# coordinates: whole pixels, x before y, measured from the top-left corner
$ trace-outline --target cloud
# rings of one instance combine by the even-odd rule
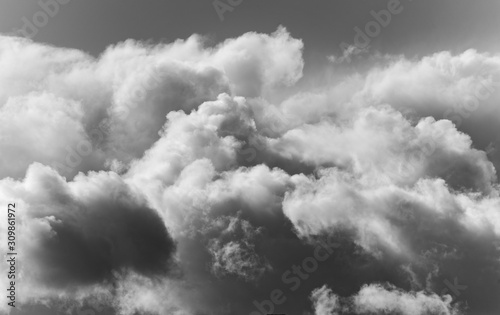
[[[313,291],[311,295],[316,315],[355,314],[367,314],[380,313],[410,315],[438,314],[455,315],[463,314],[458,308],[451,305],[451,296],[440,297],[434,294],[427,294],[423,292],[405,292],[390,285],[383,286],[378,284],[364,285],[357,294],[346,299],[337,296],[328,288],[324,286]]]
[[[338,315],[340,306],[339,303],[339,298],[329,289],[325,286],[314,290],[311,294],[311,301],[312,299],[315,315]]]
[[[115,283],[118,274],[132,272],[151,278],[163,277],[174,273],[175,263],[173,259],[175,245],[158,213],[147,206],[146,201],[139,195],[131,190],[117,174],[103,172],[77,176],[74,181],[68,183],[51,168],[34,163],[27,171],[26,179],[20,181],[5,179],[1,181],[1,199],[16,204],[17,212],[18,235],[17,239],[19,258],[22,262],[17,273],[20,278],[19,295],[21,304],[32,298],[51,298],[55,292],[71,297],[83,288]],[[6,235],[2,235],[2,240],[6,241]]]
[[[23,39],[2,36],[0,40],[0,64],[3,70],[0,76],[0,108],[3,117],[9,117],[15,108],[22,123],[10,120],[2,121],[2,129],[10,130],[0,141],[0,150],[16,156],[23,153],[24,157],[11,165],[0,169],[0,176],[12,176],[21,178],[30,163],[38,162],[53,166],[66,176],[72,177],[80,171],[104,169],[108,166],[120,162],[127,164],[142,155],[159,138],[158,134],[165,122],[165,116],[172,111],[182,110],[188,113],[206,101],[216,99],[219,94],[225,92],[245,96],[259,96],[264,90],[293,84],[302,76],[302,42],[292,38],[285,28],[281,27],[272,35],[248,33],[236,39],[229,39],[215,47],[205,47],[203,37],[194,35],[187,39],[153,46],[130,40],[110,47],[96,59],[80,51],[46,46]],[[22,127],[25,140],[33,144],[27,153],[9,134]],[[45,139],[52,139],[49,144],[36,141],[38,135],[46,135]],[[62,129],[69,130],[65,137],[55,137]],[[57,110],[43,110],[48,106],[58,106]],[[23,128],[32,124],[39,128]],[[2,164],[8,165],[13,157]]]
[[[497,117],[499,56],[470,50],[456,55],[444,51],[415,60],[396,55],[368,60],[363,73],[349,73],[338,82],[307,88],[298,84],[303,75],[302,42],[280,27],[273,34],[248,33],[209,47],[199,34],[167,44],[152,45],[130,40],[109,47],[97,58],[76,50],[57,48],[15,38],[1,36],[0,113],[0,200],[18,204],[19,250],[22,254],[19,292],[21,306],[44,303],[63,310],[69,303],[82,305],[100,296],[104,305],[119,314],[151,313],[160,314],[254,313],[255,300],[266,301],[273,290],[280,287],[287,298],[281,309],[290,313],[310,310],[311,300],[317,314],[386,312],[459,314],[455,304],[466,301],[474,312],[489,314],[498,308],[499,211],[500,199],[492,132],[498,127]],[[329,238],[342,245],[312,272],[300,280],[296,289],[290,291],[281,276],[312,254],[318,242]],[[448,286],[457,276],[468,288],[458,296]],[[282,93],[285,86],[293,87],[288,96]],[[462,102],[475,99],[480,105]]]
[[[52,161],[60,159],[66,155],[72,150],[71,146],[76,143],[82,143],[81,150],[91,150],[90,143],[84,129],[82,121],[84,115],[81,106],[78,102],[68,102],[52,94],[42,92],[38,93],[33,92],[24,96],[11,97],[0,108],[0,131],[2,135],[0,142],[3,154],[1,158],[0,174],[23,175],[27,168],[35,159],[42,163],[49,165]],[[26,130],[33,130],[31,133]]]
[[[262,95],[263,89],[275,87],[281,85],[291,85],[297,82],[301,78],[304,65],[302,58],[302,54],[303,44],[301,40],[291,38],[289,34],[285,28],[280,26],[271,36],[253,33],[248,33],[236,39],[231,39],[227,40],[218,47],[217,53],[213,56],[214,62],[222,64],[231,82],[235,84],[234,91],[237,95],[248,97],[254,97]]]
[[[273,268],[255,252],[255,246],[253,242],[260,230],[254,230],[248,221],[230,218],[225,220],[220,218],[214,225],[228,226],[215,238],[210,240],[208,248],[213,257],[212,271],[218,276],[235,275],[249,281],[257,281],[267,271]],[[236,238],[235,234],[244,234]],[[223,221],[229,221],[227,224]]]

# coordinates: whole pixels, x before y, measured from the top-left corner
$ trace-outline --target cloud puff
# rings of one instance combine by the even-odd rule
[[[441,297],[434,294],[426,294],[423,292],[405,292],[390,285],[383,286],[378,284],[364,285],[357,294],[348,298],[341,298],[336,295],[328,288],[324,286],[313,291],[311,297],[316,315],[355,314],[376,314],[380,313],[410,315],[438,314],[453,315],[463,314],[459,309],[451,305],[451,296]]]
[[[220,276],[229,275],[235,275],[249,281],[256,281],[267,271],[271,268],[268,263],[255,252],[255,246],[253,242],[260,230],[254,230],[248,221],[229,218],[225,220],[222,218],[214,222],[214,225],[228,226],[223,231],[219,233],[218,237],[210,240],[208,247],[213,257],[213,262],[212,269],[215,274]],[[235,234],[243,234],[240,236],[235,236]]]
[[[325,286],[314,290],[311,294],[311,299],[313,303],[314,310],[316,315],[338,315],[340,306],[339,303],[339,298],[329,289]]]
[[[414,127],[400,113],[388,108],[364,108],[348,122],[331,122],[327,120],[314,124],[306,124],[288,131],[281,138],[269,140],[269,146],[277,153],[288,159],[299,160],[316,167],[336,166],[344,169],[348,169],[357,174],[375,174],[390,177],[390,180],[402,184],[414,183],[423,176],[448,177],[450,184],[456,187],[463,187],[479,189],[488,192],[492,191],[491,185],[496,179],[495,169],[484,153],[471,148],[471,139],[459,131],[448,121],[436,121],[430,118],[422,120]],[[351,143],[357,143],[354,148]],[[323,145],[328,142],[328,146]]]
[[[11,97],[0,108],[0,131],[2,135],[0,139],[0,144],[3,153],[1,158],[0,174],[18,176],[24,174],[28,165],[34,161],[34,153],[39,162],[49,165],[65,156],[77,148],[70,147],[74,144],[82,144],[80,149],[86,152],[92,149],[86,135],[82,121],[84,114],[80,103],[73,101],[69,102],[52,94],[42,92],[38,93],[34,92],[26,95]],[[76,162],[70,160],[66,161],[61,162]]]

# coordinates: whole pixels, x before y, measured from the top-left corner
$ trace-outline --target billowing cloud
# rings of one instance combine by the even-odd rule
[[[97,58],[75,50],[56,48],[13,37],[0,37],[0,151],[0,200],[18,205],[20,306],[46,304],[58,310],[99,301],[116,314],[243,314],[273,312],[299,314],[313,310],[318,315],[358,313],[439,314],[459,315],[466,304],[474,314],[490,314],[498,309],[498,271],[500,231],[500,194],[496,169],[500,166],[493,133],[500,125],[497,117],[499,56],[470,50],[456,55],[444,51],[415,60],[396,55],[371,59],[365,73],[351,73],[337,83],[311,89],[297,83],[303,77],[302,41],[292,37],[284,27],[271,34],[248,33],[209,47],[200,35],[164,44],[152,45],[130,40],[109,47]],[[321,247],[326,239],[341,245],[337,248]],[[283,87],[298,87],[286,96]]]
[[[165,117],[169,112],[182,110],[188,113],[205,101],[213,100],[222,92],[232,92],[244,96],[257,96],[266,89],[294,84],[301,76],[303,65],[301,51],[303,46],[301,41],[292,38],[284,28],[280,28],[272,35],[249,33],[235,39],[230,39],[214,47],[205,47],[203,38],[197,35],[169,44],[149,46],[131,40],[110,47],[97,59],[75,50],[55,48],[12,37],[2,37],[0,41],[0,65],[2,69],[0,99],[2,117],[10,117],[14,111],[18,112],[16,119],[23,122],[2,119],[2,129],[6,131],[0,141],[1,152],[25,156],[14,164],[0,169],[0,176],[22,177],[29,164],[36,161],[52,166],[68,177],[82,171],[101,169],[113,165],[121,165],[139,157],[159,138],[158,134],[165,122]],[[11,133],[23,127],[24,136],[23,143],[31,150],[25,153]],[[43,110],[46,106],[58,106],[58,110]],[[37,140],[43,134],[45,143]],[[22,126],[32,126],[30,132]],[[53,136],[64,133],[61,137]]]

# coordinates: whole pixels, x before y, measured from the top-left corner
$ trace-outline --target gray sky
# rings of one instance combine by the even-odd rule
[[[352,43],[354,35],[353,27],[363,28],[367,22],[374,20],[369,11],[386,9],[387,1],[380,0],[370,1],[359,0],[337,1],[313,0],[309,1],[289,0],[245,0],[231,12],[226,12],[221,22],[211,1],[191,0],[110,0],[106,1],[92,0],[72,0],[61,7],[61,11],[48,22],[36,36],[35,40],[61,46],[81,49],[97,56],[108,45],[130,38],[143,40],[166,41],[187,37],[194,33],[207,35],[216,42],[250,31],[270,33],[280,24],[286,27],[294,37],[303,39],[306,47],[305,55],[306,61],[321,60],[321,55],[340,54],[340,42]],[[401,0],[402,12],[394,16],[391,22],[371,43],[373,48],[383,53],[414,55],[421,55],[442,50],[457,52],[473,47],[479,50],[498,51],[500,47],[496,30],[500,29],[500,20],[497,13],[500,9],[500,2],[495,0],[483,0],[479,1],[457,0],[419,1]],[[30,19],[41,8],[36,1],[0,0],[0,32],[9,32],[23,26],[22,17]]]

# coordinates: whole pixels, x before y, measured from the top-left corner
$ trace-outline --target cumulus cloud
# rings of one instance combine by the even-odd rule
[[[68,300],[83,304],[98,296],[117,314],[193,314],[254,312],[254,300],[267,301],[274,288],[282,288],[286,301],[281,307],[288,312],[307,311],[312,304],[317,315],[380,312],[408,314],[458,314],[457,303],[466,301],[473,311],[486,314],[498,309],[498,270],[500,233],[498,167],[491,133],[499,126],[497,118],[499,56],[470,50],[456,55],[444,51],[415,60],[399,56],[375,59],[365,73],[347,75],[340,83],[298,90],[283,98],[281,87],[296,85],[303,75],[302,41],[291,36],[282,26],[271,34],[248,33],[209,47],[199,34],[167,44],[150,45],[131,40],[108,47],[99,57],[10,37],[0,37],[0,83],[0,200],[19,205],[19,251],[23,253],[20,277],[20,304],[52,303],[61,309]],[[289,290],[281,275],[313,252],[321,239],[333,239],[343,245],[309,275],[298,277],[300,286]],[[457,277],[469,289],[454,297],[448,283]]]
[[[36,154],[36,160],[47,165],[71,152],[71,145],[78,143],[83,144],[82,149],[86,152],[92,149],[85,145],[89,144],[82,121],[84,115],[81,105],[74,101],[67,102],[63,99],[52,94],[42,92],[38,93],[34,92],[26,95],[11,97],[0,108],[0,131],[2,135],[0,142],[3,154],[1,158],[0,174],[18,176],[24,174],[28,165],[32,163]],[[34,132],[25,132],[30,129]],[[68,161],[72,163],[76,161]]]
[[[1,90],[0,94],[2,117],[10,117],[14,108],[20,112],[17,119],[22,120],[22,124],[10,120],[2,121],[2,127],[7,131],[0,143],[2,152],[23,153],[24,157],[11,166],[0,169],[0,176],[22,177],[29,164],[33,162],[39,162],[55,167],[66,176],[74,176],[80,171],[104,169],[115,161],[127,163],[140,156],[159,138],[158,134],[165,122],[165,117],[169,112],[182,110],[188,113],[205,101],[214,100],[218,94],[226,92],[244,96],[258,96],[266,89],[295,83],[302,75],[302,42],[292,38],[285,28],[281,27],[272,35],[249,33],[235,39],[229,39],[215,47],[205,47],[203,38],[198,35],[171,43],[151,46],[130,40],[110,47],[97,59],[79,51],[46,46],[22,39],[3,36],[0,41]],[[21,152],[22,148],[10,134],[19,128],[23,128],[29,152]],[[46,135],[47,144],[36,140],[39,135]],[[59,110],[43,110],[43,106],[58,106]],[[30,132],[23,126],[39,125]],[[56,137],[63,129],[69,132],[63,136]]]

